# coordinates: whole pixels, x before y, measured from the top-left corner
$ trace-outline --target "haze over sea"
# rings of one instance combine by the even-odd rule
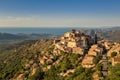
[[[75,29],[79,29],[77,30],[82,29],[84,28],[77,28],[79,27],[75,28],[77,27],[67,28],[35,28],[31,27],[33,28],[0,28],[0,32],[2,33],[6,33],[17,34],[19,33],[30,34],[34,33],[39,34],[52,34],[59,35],[64,33],[70,30]],[[84,29],[86,29],[85,27]],[[87,29],[88,29],[88,28],[87,27]]]

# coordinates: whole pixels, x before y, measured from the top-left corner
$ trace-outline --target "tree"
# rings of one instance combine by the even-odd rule
[[[101,71],[98,71],[98,76],[100,77],[104,76],[103,75]]]
[[[43,73],[42,69],[38,68],[40,69],[37,69],[36,73],[28,79],[32,80],[43,80],[44,76],[44,71]]]
[[[94,59],[93,61],[95,65],[96,64],[102,59],[102,55],[97,55]]]
[[[90,68],[85,68],[85,73],[88,74],[91,72]]]
[[[72,65],[70,61],[66,56],[61,63],[61,70],[62,72],[66,72],[67,70],[72,68]]]
[[[111,55],[111,57],[115,57],[117,54],[117,52],[112,52]]]
[[[96,69],[99,71],[103,70],[102,69],[102,64],[98,63],[100,64],[97,64]]]
[[[78,59],[80,56],[79,54],[71,54],[69,57],[69,59],[73,67],[76,68],[78,65],[79,64]]]
[[[108,80],[120,80],[120,63],[116,64],[116,65],[111,67],[110,70],[111,74],[109,76],[110,79]]]
[[[60,80],[60,78],[57,74],[57,70],[56,70],[55,66],[51,66],[51,70],[50,68],[49,70],[45,72],[44,79],[45,80]]]
[[[85,67],[84,69],[81,65],[79,68],[77,68],[72,76],[75,77],[77,75],[79,75],[85,71]]]

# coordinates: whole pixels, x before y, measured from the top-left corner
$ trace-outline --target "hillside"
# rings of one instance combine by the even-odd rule
[[[41,79],[48,80],[61,80],[66,79],[75,78],[75,80],[81,76],[82,76],[80,80],[84,79],[88,80],[92,79],[91,74],[91,70],[87,69],[81,67],[80,63],[81,61],[80,56],[82,55],[76,54],[70,54],[62,52],[61,54],[53,54],[52,51],[54,47],[53,45],[52,47],[53,41],[54,40],[40,40],[35,43],[31,44],[27,44],[22,46],[18,48],[13,50],[9,50],[4,52],[1,54],[0,55],[0,79],[5,80],[9,80],[15,79],[15,80],[19,79],[32,80],[37,80]],[[71,76],[67,76],[63,77],[59,75],[67,75],[69,74]],[[74,74],[70,74],[73,73],[74,71]],[[80,70],[80,72],[77,71]],[[87,76],[89,77],[84,77]],[[85,73],[84,71],[85,69]]]

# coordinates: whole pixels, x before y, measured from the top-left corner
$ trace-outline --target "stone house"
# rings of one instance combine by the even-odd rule
[[[69,41],[67,45],[67,47],[74,48],[72,47],[77,47],[78,45],[78,43],[73,41]]]
[[[120,63],[120,56],[118,57],[119,56],[112,58],[112,64],[113,66],[118,63]]]
[[[64,37],[70,37],[71,33],[69,32],[68,32],[64,34]]]
[[[74,53],[84,55],[84,49],[83,49],[79,47],[75,47],[74,49],[73,47],[72,53]]]
[[[102,48],[97,45],[93,45],[93,47],[92,45],[88,52],[88,55],[91,55],[96,56],[103,53],[103,48]]]
[[[82,66],[86,68],[91,68],[95,66],[95,64],[93,62],[94,57],[90,55],[86,55],[83,60],[82,62]]]
[[[120,44],[119,43],[115,44],[107,53],[107,56],[112,56],[110,55],[114,52],[117,52],[117,54],[120,54]]]
[[[97,56],[99,54],[95,51],[93,50],[91,50],[89,51],[88,52],[89,55]]]
[[[59,43],[55,45],[55,48],[59,49],[63,51],[65,51],[65,46]]]

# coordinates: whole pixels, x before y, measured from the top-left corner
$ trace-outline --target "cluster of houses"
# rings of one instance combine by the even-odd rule
[[[96,44],[92,45],[88,52],[85,56],[82,62],[82,66],[88,68],[94,67],[95,65],[93,61],[95,57],[95,56],[100,55],[103,53],[103,49],[99,44]]]
[[[118,43],[106,40],[100,40],[97,44],[93,44],[89,50],[87,55],[86,53],[86,55],[83,60],[82,62],[82,66],[88,68],[90,68],[95,66],[93,62],[94,57],[100,54],[103,54],[105,49],[106,51],[107,49],[107,57],[109,57],[108,60],[109,58],[108,62],[109,60],[112,64],[112,66],[117,65],[115,64],[120,63],[120,43]],[[118,54],[114,57],[111,57],[111,54],[114,52]]]
[[[113,66],[117,64],[118,63],[120,63],[120,44],[119,43],[115,43],[112,47],[107,53],[107,56],[110,57],[111,57],[112,52],[113,53],[117,53],[116,56],[111,58],[110,63],[111,61]]]
[[[117,47],[120,47],[120,45],[118,45],[116,44],[118,43],[113,43],[113,42],[105,40],[99,40],[98,42],[97,38],[97,34],[95,32],[95,36],[93,37],[90,36],[85,34],[86,33],[83,33],[78,30],[72,30],[66,33],[58,39],[54,40],[54,42],[55,48],[54,53],[60,53],[60,51],[66,52],[69,53],[73,53],[83,55],[84,57],[81,64],[82,64],[83,67],[90,68],[95,66],[95,63],[94,65],[93,61],[95,57],[96,56],[102,54],[103,54],[104,50],[106,49],[108,51],[107,56],[111,56],[111,53],[114,51],[118,53],[120,53],[120,48]],[[119,62],[120,62],[120,57],[115,57],[112,59],[112,63],[113,65]],[[114,45],[116,45],[118,46],[113,47],[115,46]]]
[[[85,49],[86,48],[94,43],[94,41],[92,37],[84,34],[84,33],[79,32],[81,31],[72,30],[72,31],[65,33],[59,40],[55,40],[54,42],[55,46],[55,49],[58,49],[65,52],[74,53],[84,55]]]
[[[80,32],[80,31],[73,30],[71,31],[66,33],[59,39],[54,41],[55,47],[55,51],[60,50],[64,52],[66,52],[78,54],[83,55],[85,56],[82,61],[82,66],[88,68],[90,68],[94,66],[93,60],[95,56],[100,55],[98,54],[102,54],[103,50],[104,49],[97,44],[97,39],[96,41],[97,36],[93,37],[89,36],[90,35],[85,35],[85,34]],[[90,49],[88,51],[84,51],[89,47]]]
[[[105,47],[105,48],[107,51],[107,57],[109,57],[109,60],[112,64],[112,66],[117,65],[115,64],[120,63],[120,43],[109,41],[111,40],[103,40],[99,41],[99,43],[100,44]],[[111,57],[112,52],[113,53],[117,53],[118,54],[114,57]]]

